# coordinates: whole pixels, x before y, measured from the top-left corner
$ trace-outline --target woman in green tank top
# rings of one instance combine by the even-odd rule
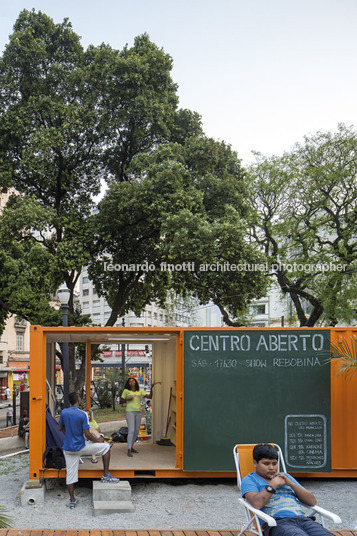
[[[134,452],[135,453],[139,452],[133,448],[133,447],[138,435],[141,423],[141,398],[152,398],[152,389],[155,384],[153,383],[149,394],[140,388],[136,378],[130,377],[126,382],[120,399],[126,401],[126,417],[128,428],[128,436],[127,440],[128,444],[128,449],[127,456],[132,457]]]

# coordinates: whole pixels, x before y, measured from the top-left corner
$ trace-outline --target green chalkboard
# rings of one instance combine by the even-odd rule
[[[237,443],[277,442],[283,449],[288,470],[292,472],[331,472],[330,435],[330,367],[328,363],[330,330],[268,330],[232,330],[212,330],[184,331],[184,470],[215,471],[234,471],[232,448]]]

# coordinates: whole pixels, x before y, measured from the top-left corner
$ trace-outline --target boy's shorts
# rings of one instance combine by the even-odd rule
[[[72,484],[78,482],[78,470],[80,458],[81,456],[90,455],[97,455],[104,456],[109,450],[111,446],[107,443],[87,441],[85,447],[78,451],[63,451],[65,456],[66,464],[66,485]]]

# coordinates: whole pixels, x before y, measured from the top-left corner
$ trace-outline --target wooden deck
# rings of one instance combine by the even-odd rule
[[[64,530],[57,529],[53,530],[49,529],[0,529],[0,536],[237,536],[240,531],[232,530],[151,530],[112,530],[108,529],[104,530],[96,529],[90,530],[86,529],[76,530],[72,529]],[[336,530],[331,532],[336,536],[357,536],[357,530]],[[245,534],[247,536],[253,536],[248,530]]]
[[[68,530],[30,529],[26,530],[16,529],[0,529],[0,536],[237,536],[240,531],[230,531],[226,530],[222,531],[210,530],[111,530],[107,529],[105,530],[96,529],[90,530],[86,529],[76,530]],[[350,533],[342,536],[351,536]]]

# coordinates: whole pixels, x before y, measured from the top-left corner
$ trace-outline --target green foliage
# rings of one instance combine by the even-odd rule
[[[15,242],[8,239],[5,226],[0,229],[0,271],[1,275],[0,282],[0,315],[4,322],[9,313],[15,314],[34,323],[48,325],[58,325],[62,322],[60,312],[50,307],[49,303],[53,289],[49,276],[50,269],[46,252],[38,243]],[[4,323],[0,321],[0,334]]]
[[[115,403],[116,399],[121,393],[123,389],[127,378],[126,375],[121,373],[117,367],[112,368],[105,369],[105,378],[98,381],[96,386],[98,399],[98,402],[101,408],[107,408],[112,407],[112,411],[114,412],[116,408]]]
[[[244,173],[236,153],[224,143],[201,137],[188,139],[183,149],[184,162],[188,171],[189,183],[195,194],[198,203],[172,212],[166,219],[163,225],[163,234],[167,242],[168,261],[174,264],[188,262],[194,263],[195,270],[174,272],[172,276],[173,284],[176,290],[183,292],[189,291],[203,303],[214,302],[220,309],[227,325],[240,325],[249,301],[262,295],[266,292],[268,281],[262,272],[243,270],[230,270],[230,266],[264,263],[264,258],[258,249],[249,243],[246,230],[253,213],[246,200],[246,189]]]
[[[52,316],[45,303],[63,280],[70,290],[70,320],[81,325],[87,320],[80,317],[73,304],[73,292],[83,266],[87,265],[98,293],[106,298],[112,309],[107,325],[114,325],[118,317],[132,309],[138,315],[148,303],[155,300],[164,305],[168,288],[191,293],[204,302],[211,300],[218,304],[228,322],[236,322],[249,300],[265,292],[267,281],[260,273],[198,271],[173,273],[158,268],[161,262],[202,264],[258,262],[262,257],[247,239],[246,227],[253,217],[247,200],[244,173],[236,154],[227,144],[204,137],[199,114],[178,108],[177,86],[171,78],[172,58],[152,42],[146,34],[137,37],[132,47],[127,46],[118,51],[105,44],[84,50],[69,21],[57,24],[42,12],[23,10],[15,24],[13,33],[0,60],[0,114],[0,188],[14,187],[19,195],[13,195],[1,218],[0,250],[5,256],[4,288],[13,288],[11,270],[27,289],[32,285],[39,304],[30,299],[27,311],[22,289],[4,296],[4,306],[0,290],[0,324],[9,311],[15,311],[31,321],[58,322],[57,313]],[[155,264],[158,269],[116,273],[103,270],[104,262],[134,264]],[[109,188],[95,215],[93,197],[99,193],[101,177],[107,181]],[[70,355],[72,376],[74,372],[74,351]],[[82,366],[78,377],[82,382]],[[7,266],[14,259],[15,266]]]
[[[332,352],[331,353],[331,358],[336,365],[338,369],[337,375],[342,375],[347,378],[351,379],[357,370],[357,337],[353,335],[353,339],[352,336],[349,341],[345,338],[340,339],[339,341],[331,345]]]
[[[121,417],[125,418],[126,409],[124,405],[116,405],[114,412],[112,407],[106,408],[92,408],[95,420],[99,423],[102,422],[114,421]]]
[[[93,235],[94,239],[92,259],[89,265],[89,273],[95,284],[97,292],[105,297],[112,309],[112,317],[108,322],[109,326],[116,321],[117,314],[122,315],[131,310],[139,314],[146,304],[156,299],[164,303],[170,280],[169,273],[159,269],[159,263],[165,260],[165,243],[162,239],[162,223],[172,211],[179,210],[186,205],[194,205],[197,197],[193,189],[186,188],[187,180],[187,172],[180,163],[175,161],[178,145],[166,147],[162,146],[156,151],[162,155],[160,162],[155,161],[151,164],[153,157],[146,155],[137,158],[131,168],[131,182],[112,183],[106,195],[99,205],[99,213],[93,217],[94,226]],[[105,262],[115,264],[124,264],[141,265],[139,269],[118,272],[105,270]],[[155,266],[154,270],[145,270],[146,264]]]
[[[106,371],[105,375],[111,395],[111,399],[113,411],[115,411],[115,404],[116,400],[121,394],[124,388],[125,383],[127,379],[127,375],[125,373],[121,373],[117,367],[109,369]]]
[[[205,303],[211,300],[220,306],[229,323],[239,316],[249,300],[263,294],[266,289],[267,281],[260,272],[224,272],[212,269],[202,270],[201,265],[233,264],[263,262],[261,254],[249,244],[246,235],[246,228],[249,209],[244,197],[245,187],[239,161],[235,153],[226,145],[207,138],[188,139],[185,145],[174,143],[160,146],[149,154],[142,154],[134,159],[127,172],[128,182],[113,182],[99,206],[99,211],[93,218],[93,250],[89,273],[98,294],[104,296],[112,308],[112,314],[107,323],[112,326],[118,315],[123,315],[131,310],[139,314],[146,305],[155,300],[164,305],[169,287],[182,294],[189,293]],[[193,266],[193,270],[173,271],[166,268],[168,264]],[[108,269],[108,265],[120,266],[125,265],[133,269]]]
[[[0,506],[0,527],[1,529],[10,528],[11,526],[12,519],[9,517],[8,513],[5,508],[1,505]]]
[[[99,194],[100,178],[126,180],[127,170],[135,156],[148,152],[171,139],[181,141],[191,134],[201,133],[200,119],[197,114],[186,110],[178,110],[177,88],[171,79],[172,59],[152,42],[147,35],[137,37],[133,46],[117,51],[105,45],[84,50],[68,19],[59,25],[42,12],[23,10],[14,26],[14,31],[0,60],[0,81],[2,88],[0,99],[0,188],[14,187],[22,195],[14,196],[2,218],[2,228],[6,230],[6,236],[16,244],[26,242],[40,244],[46,251],[46,279],[52,293],[64,280],[71,292],[70,306],[73,320],[73,292],[82,267],[90,262],[92,235],[91,213],[94,207],[93,196]],[[114,318],[120,302],[126,297],[113,297]],[[8,312],[1,307],[0,323]],[[160,288],[155,294],[164,295]]]
[[[58,323],[58,313],[48,311],[49,297],[65,279],[71,294],[70,306],[73,311],[73,292],[79,272],[88,259],[88,222],[90,213],[94,205],[92,197],[100,192],[101,154],[101,132],[96,110],[99,95],[95,88],[96,81],[90,77],[85,53],[68,20],[58,25],[41,12],[23,10],[14,26],[14,31],[0,61],[0,81],[2,88],[0,99],[0,187],[14,187],[18,194],[11,197],[1,219],[1,239],[0,248],[7,252],[12,249],[10,256],[17,261],[16,276],[20,271],[27,287],[33,285],[33,293],[39,297],[37,307],[29,300],[28,311],[24,313],[15,295],[10,296],[7,307],[34,323]],[[13,253],[14,249],[19,251],[17,258]],[[43,287],[35,281],[41,281],[41,271]],[[5,279],[4,286],[9,286]]]
[[[110,408],[111,406],[111,394],[108,387],[108,382],[105,380],[99,380],[97,383],[96,389],[97,395],[97,400],[100,407],[101,408]]]
[[[356,315],[354,292],[356,283],[357,241],[355,232],[357,221],[356,199],[357,189],[356,177],[357,163],[357,133],[350,127],[339,125],[337,132],[318,133],[305,139],[304,144],[298,144],[291,153],[269,159],[258,156],[257,163],[249,169],[249,199],[257,205],[257,218],[252,228],[252,237],[263,249],[270,263],[278,266],[272,273],[284,294],[290,295],[301,325],[312,326],[318,323],[334,325],[338,322],[353,322]]]

